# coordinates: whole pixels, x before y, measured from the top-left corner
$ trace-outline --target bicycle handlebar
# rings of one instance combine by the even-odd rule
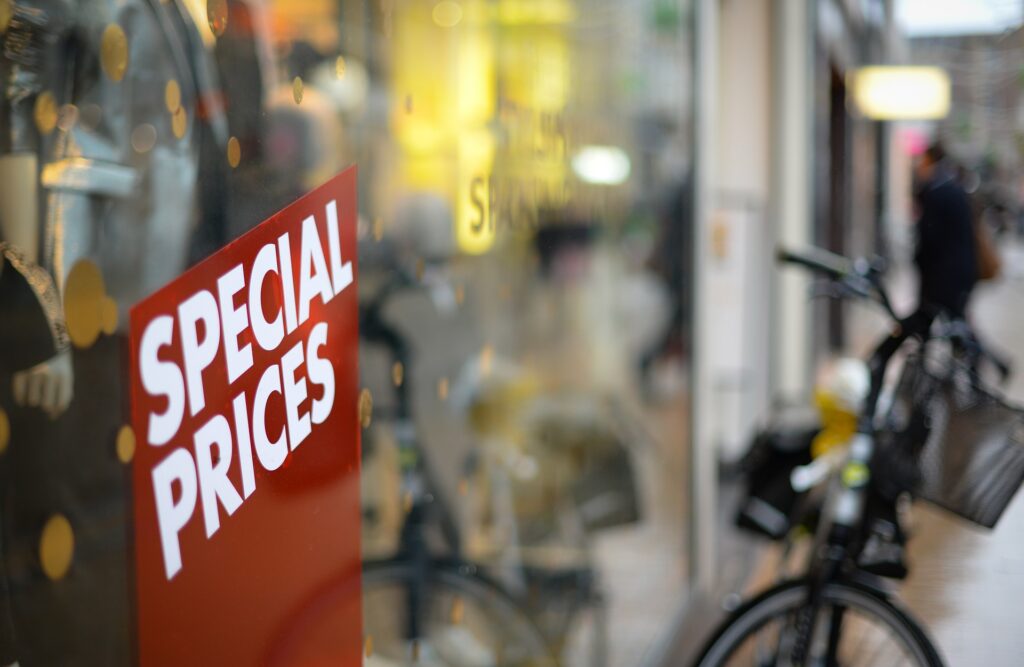
[[[779,262],[803,267],[824,275],[831,281],[840,285],[846,294],[874,301],[879,304],[894,321],[899,321],[899,317],[893,309],[887,293],[879,278],[879,270],[864,260],[853,261],[845,257],[820,248],[811,247],[801,250],[779,248],[776,254]]]
[[[796,250],[781,248],[777,249],[777,259],[781,262],[801,266],[826,275],[833,279],[843,279],[855,273],[853,263],[844,257],[819,248],[810,248],[803,250]]]
[[[901,320],[894,310],[880,277],[880,270],[862,259],[855,262],[841,256],[816,247],[798,251],[779,248],[776,255],[780,262],[801,266],[825,275],[831,281],[839,286],[845,294],[872,300],[881,306],[896,324]],[[861,418],[864,428],[870,429],[880,394],[885,371],[889,360],[904,339],[886,336],[873,353],[868,364],[871,375],[870,387]]]

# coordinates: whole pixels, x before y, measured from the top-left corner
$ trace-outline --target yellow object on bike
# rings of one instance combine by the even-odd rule
[[[815,402],[821,418],[822,428],[812,442],[811,451],[812,457],[816,458],[827,453],[835,447],[847,444],[856,432],[858,415],[848,407],[832,393],[824,390],[818,390],[815,395]]]

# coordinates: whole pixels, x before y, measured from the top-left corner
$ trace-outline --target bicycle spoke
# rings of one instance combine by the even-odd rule
[[[887,628],[887,634],[894,639],[892,643],[897,648],[898,652],[896,665],[906,664],[907,660],[906,650],[899,638],[892,630]]]
[[[859,664],[857,661],[858,656],[861,655],[861,648],[864,644],[868,634],[856,624],[852,624],[855,632],[851,632],[848,636],[856,636],[856,642],[849,651],[850,665]]]
[[[897,656],[897,659],[891,663],[892,667],[900,667],[903,665],[907,664],[907,659],[902,653]]]
[[[858,664],[870,666],[877,664],[880,652],[885,652],[888,642],[887,634],[879,631],[878,627],[867,618],[857,614],[855,624],[859,638],[859,645],[854,654]]]
[[[859,640],[850,653],[851,665],[864,665],[870,667],[877,664],[878,652],[884,650],[886,643],[884,635],[882,637],[872,636],[876,633],[870,633],[868,628],[859,628]]]
[[[778,659],[778,641],[775,642],[774,652],[770,647],[772,645],[764,641],[758,641],[756,647],[753,665],[756,667],[771,667],[772,663],[777,663]],[[781,619],[769,624],[769,628],[778,625],[778,631],[780,637],[784,627],[784,623]],[[765,637],[769,640],[776,633],[769,631],[759,633],[759,636]],[[768,656],[764,653],[767,645],[767,650]]]
[[[857,664],[863,664],[869,667],[876,667],[893,647],[900,647],[900,643],[899,638],[887,627],[885,633],[880,633],[880,638],[874,648],[868,659],[862,662],[858,660]],[[897,664],[900,664],[899,660],[903,655],[901,648],[897,648]],[[871,628],[876,627],[869,624],[865,620],[864,624]]]

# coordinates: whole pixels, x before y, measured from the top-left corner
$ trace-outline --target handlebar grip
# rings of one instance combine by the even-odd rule
[[[778,262],[798,265],[829,276],[833,278],[842,278],[853,273],[852,263],[846,258],[819,248],[809,248],[797,251],[783,248],[779,248],[776,253]]]

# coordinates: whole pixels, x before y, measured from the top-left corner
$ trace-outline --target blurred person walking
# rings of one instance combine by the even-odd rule
[[[941,144],[932,143],[914,165],[917,243],[914,258],[919,274],[919,294],[917,308],[912,314],[900,321],[900,326],[879,350],[871,370],[873,376],[883,373],[887,361],[909,336],[927,337],[934,320],[941,314],[951,320],[964,320],[969,299],[978,278],[977,246],[971,205],[968,196],[960,184]]]
[[[914,259],[919,272],[920,282],[918,309],[912,316],[916,321],[910,323],[915,333],[926,334],[934,318],[941,313],[953,319],[964,319],[968,302],[978,277],[978,256],[971,204],[967,195],[960,184],[941,144],[935,143],[928,147],[915,166],[916,188],[915,199],[918,206],[917,243]]]

